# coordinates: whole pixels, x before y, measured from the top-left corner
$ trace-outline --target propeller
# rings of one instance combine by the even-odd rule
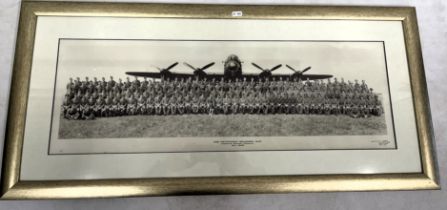
[[[171,69],[177,65],[178,65],[178,62],[176,62],[172,64],[166,68],[161,70],[162,71],[170,71],[170,69]]]
[[[177,65],[178,65],[178,62],[176,62],[172,64],[166,68],[161,68],[154,66],[156,68],[160,71],[160,75],[162,75],[162,77],[169,77],[172,73],[170,71],[171,69]]]
[[[307,67],[304,69],[300,71],[295,69],[292,67],[286,64],[286,67],[295,72],[294,73],[292,76],[296,76],[301,77],[303,74],[311,69],[311,66]]]
[[[261,77],[268,77],[272,75],[272,72],[278,69],[283,65],[281,64],[277,65],[270,69],[264,69],[255,63],[253,63],[251,64],[257,68],[262,71],[259,75]]]
[[[200,68],[197,68],[185,62],[183,64],[194,70],[194,75],[200,76],[204,76],[206,75],[205,70],[214,65],[215,63],[216,62],[212,62]]]

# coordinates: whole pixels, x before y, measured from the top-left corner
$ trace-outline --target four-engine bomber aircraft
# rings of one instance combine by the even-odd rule
[[[288,79],[295,80],[313,80],[331,78],[333,75],[323,74],[303,74],[312,68],[310,66],[301,71],[297,70],[287,64],[286,67],[293,71],[293,74],[281,75],[275,75],[271,73],[283,66],[280,64],[275,66],[269,69],[261,67],[255,63],[250,63],[262,72],[258,74],[243,74],[242,69],[242,62],[235,54],[229,55],[225,61],[223,61],[224,67],[224,74],[208,74],[204,71],[215,64],[214,62],[208,64],[200,68],[195,67],[185,62],[183,64],[187,66],[193,70],[193,74],[189,74],[173,72],[169,71],[173,68],[178,65],[178,61],[172,64],[166,68],[158,68],[159,72],[127,72],[125,74],[140,77],[159,78],[170,79],[181,78],[185,79],[190,78],[197,78],[201,80],[205,79],[210,80],[210,79],[221,80],[221,79],[228,80],[243,79],[252,80],[250,79],[259,80],[271,79],[280,80],[284,80]]]

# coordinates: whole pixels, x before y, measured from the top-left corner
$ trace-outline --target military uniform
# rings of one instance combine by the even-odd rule
[[[185,112],[185,107],[183,99],[181,96],[177,96],[176,98],[176,100],[177,98],[176,103],[178,114],[183,115]]]
[[[162,109],[162,105],[161,96],[157,95],[156,95],[154,99],[154,106],[155,114],[157,115],[161,115],[163,113]]]
[[[239,98],[237,97],[233,97],[232,100],[231,104],[231,108],[232,114],[236,114],[238,113],[239,103]]]
[[[103,78],[99,82],[95,77],[91,82],[87,77],[82,82],[78,77],[76,80],[70,79],[66,86],[66,92],[62,106],[61,115],[68,119],[89,119],[93,117],[106,117],[139,114],[143,115],[150,114],[176,114],[191,113],[226,114],[230,113],[271,114],[277,113],[294,114],[346,114],[355,117],[375,115],[380,115],[384,112],[381,103],[377,96],[367,85],[364,80],[360,85],[358,81],[345,83],[343,77],[340,83],[335,77],[333,83],[329,78],[327,83],[321,80],[307,81],[300,81],[281,78],[272,82],[268,79],[255,81],[240,80],[230,81],[221,80],[221,82],[201,80],[192,81],[190,77],[186,80],[164,80],[151,82],[146,79],[142,82],[137,79],[131,82],[127,77],[127,82],[115,82],[112,76],[108,82]]]
[[[199,102],[200,103],[199,97],[197,96],[195,96],[192,101],[192,105],[191,107],[192,113],[197,114],[199,113],[200,106]]]
[[[170,114],[174,115],[177,114],[177,100],[175,96],[173,96],[169,99],[168,103],[169,103]]]
[[[169,103],[169,99],[165,94],[161,101],[163,114],[165,115],[169,115],[170,111]]]
[[[231,103],[231,99],[228,96],[227,94],[223,100],[223,103],[222,110],[224,114],[228,114],[230,110]]]
[[[154,98],[153,100],[152,96],[151,96],[147,97],[145,104],[146,106],[146,114],[151,115],[154,113]]]
[[[146,102],[143,96],[144,95],[140,95],[139,99],[138,97],[137,106],[137,114],[142,114],[142,115],[146,114],[146,105],[145,101]]]

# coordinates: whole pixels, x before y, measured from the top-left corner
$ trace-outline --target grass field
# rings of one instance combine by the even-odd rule
[[[361,118],[357,119],[346,116],[302,115],[181,115],[183,116],[130,116],[107,118],[98,118],[94,120],[85,121],[81,120],[68,120],[61,118],[60,123],[59,138],[65,139],[70,138],[114,138],[137,137],[187,137],[228,136],[298,136],[321,135],[385,135],[387,131],[384,116],[379,117]]]

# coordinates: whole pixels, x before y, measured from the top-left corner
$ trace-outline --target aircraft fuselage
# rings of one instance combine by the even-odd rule
[[[231,56],[230,54],[224,62],[224,78],[228,80],[229,79],[241,78],[243,77],[242,70],[242,63],[238,57],[238,56],[235,55],[233,53]]]

